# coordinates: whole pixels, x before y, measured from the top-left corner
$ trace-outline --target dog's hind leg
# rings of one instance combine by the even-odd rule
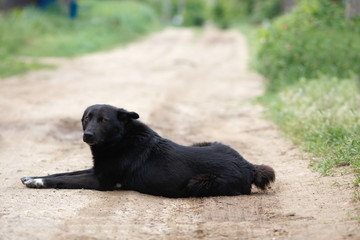
[[[230,178],[212,174],[201,174],[197,176],[192,178],[188,182],[186,186],[186,191],[189,196],[199,197],[212,196],[232,196],[244,194],[251,194],[251,184],[246,184],[244,183],[240,184],[238,179]]]
[[[187,195],[195,197],[216,196],[230,196],[242,194],[247,194],[247,192],[243,192],[239,191],[235,188],[234,189],[235,184],[229,184],[225,179],[220,176],[212,174],[201,174],[197,176],[192,178],[188,182],[186,186]]]
[[[41,177],[25,177],[20,180],[28,187],[31,188],[47,188],[70,189],[88,189],[103,190],[100,185],[100,183],[97,177],[94,173],[93,169],[86,170],[67,173],[63,173],[57,174]]]

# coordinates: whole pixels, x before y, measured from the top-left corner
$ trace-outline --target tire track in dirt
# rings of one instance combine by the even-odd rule
[[[0,176],[4,179],[0,184],[0,239],[273,239],[356,239],[360,237],[358,223],[348,216],[355,207],[351,200],[352,187],[350,176],[321,178],[307,168],[308,161],[303,159],[294,145],[280,137],[277,128],[262,118],[262,107],[253,103],[253,99],[263,93],[261,77],[247,70],[248,56],[244,37],[235,31],[220,32],[209,27],[198,37],[189,29],[168,29],[122,49],[90,55],[66,61],[56,70],[37,71],[21,77],[14,77],[0,83],[0,107],[2,111],[0,118]],[[81,190],[25,189],[20,183],[19,178],[25,175],[40,175],[86,168],[91,165],[89,149],[81,140],[80,116],[85,107],[95,103],[108,103],[136,111],[140,114],[141,120],[153,127],[161,135],[183,144],[204,141],[220,141],[237,149],[245,158],[254,163],[263,163],[274,167],[277,174],[277,181],[270,190],[264,193],[254,188],[254,194],[248,196],[178,199],[170,199],[145,195],[130,191],[104,192]],[[335,181],[342,187],[333,186]]]

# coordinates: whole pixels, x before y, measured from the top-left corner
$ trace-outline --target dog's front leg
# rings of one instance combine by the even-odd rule
[[[58,173],[50,175],[37,177],[25,177],[21,178],[21,179],[23,183],[25,179],[34,178],[41,178],[43,179],[56,177],[60,176],[64,176],[79,175],[87,173],[91,173],[94,172],[94,169],[92,168],[84,170],[70,172]]]
[[[69,189],[85,189],[106,190],[101,187],[98,177],[94,173],[93,169],[88,169],[88,170],[66,173],[57,174],[41,177],[25,177],[20,180],[28,187],[31,188],[46,188]]]

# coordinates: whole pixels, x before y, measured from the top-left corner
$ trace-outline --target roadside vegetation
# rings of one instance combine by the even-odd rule
[[[6,12],[0,13],[0,77],[5,77],[42,67],[51,67],[35,62],[29,63],[19,60],[19,56],[33,56],[37,57],[46,56],[71,57],[96,51],[109,49],[120,44],[125,44],[135,39],[161,27],[158,16],[151,7],[143,3],[131,1],[106,1],[86,0],[78,0],[80,6],[78,16],[75,20],[69,19],[67,10],[64,6],[56,4],[50,6],[46,9],[42,10],[36,7],[27,7]]]
[[[267,26],[260,28],[258,35],[258,47],[256,69],[268,79],[266,95],[261,98],[261,102],[268,108],[272,118],[292,139],[306,151],[313,153],[314,157],[311,164],[314,168],[327,175],[334,174],[342,166],[351,166],[356,176],[355,184],[360,185],[360,84],[359,80],[360,66],[360,19],[345,19],[345,6],[343,1],[309,0],[303,0],[289,13],[278,17]]]
[[[339,166],[351,166],[354,170],[356,174],[356,179],[355,184],[359,186],[360,180],[360,103],[359,82],[354,78],[340,79],[336,77],[327,76],[323,75],[315,79],[309,79],[303,78],[299,81],[280,90],[276,93],[268,93],[261,98],[261,102],[268,107],[272,118],[285,132],[291,139],[305,150],[314,154],[311,165],[323,174],[330,175],[337,171]]]

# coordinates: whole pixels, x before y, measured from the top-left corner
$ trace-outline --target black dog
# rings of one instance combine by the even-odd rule
[[[226,195],[250,194],[252,183],[263,190],[276,179],[274,171],[271,167],[264,165],[254,165],[248,162],[237,152],[228,146],[216,142],[212,143],[201,143],[190,146],[182,146],[161,137],[146,125],[138,120],[139,116],[136,112],[131,112],[108,105],[93,105],[86,109],[82,118],[82,123],[84,132],[83,139],[91,148],[94,163],[93,168],[87,170],[57,174],[41,177],[25,177],[20,180],[28,187],[37,188],[85,189],[105,190],[126,189],[154,195],[170,197],[196,197]]]

